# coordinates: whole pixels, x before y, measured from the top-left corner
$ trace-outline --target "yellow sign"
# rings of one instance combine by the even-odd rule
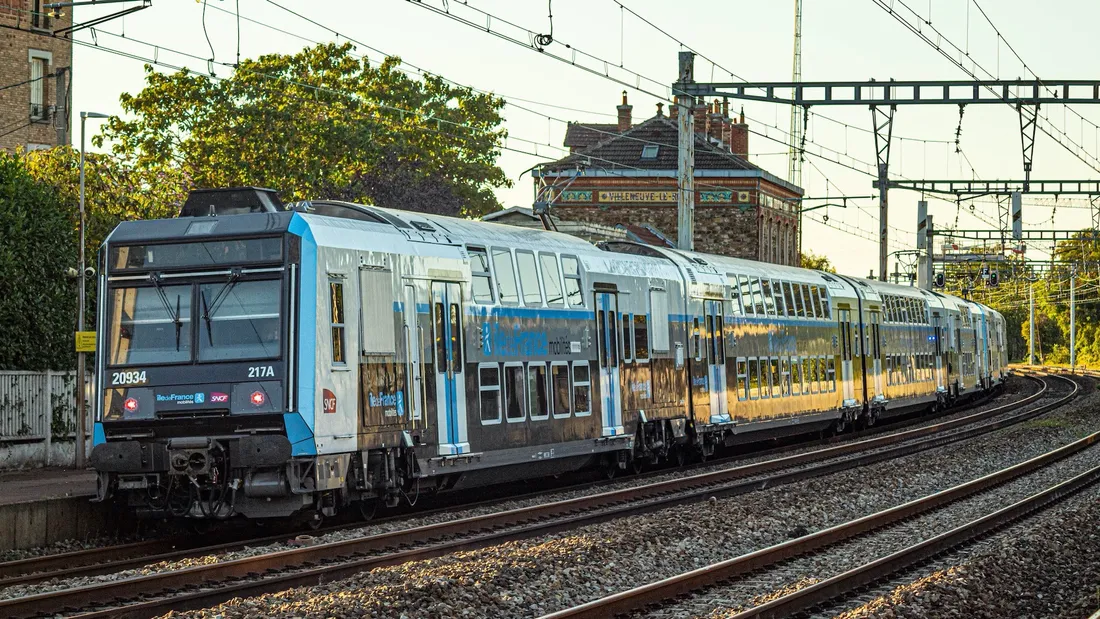
[[[75,348],[76,352],[81,352],[90,353],[95,352],[96,348],[95,331],[77,331],[75,334]]]

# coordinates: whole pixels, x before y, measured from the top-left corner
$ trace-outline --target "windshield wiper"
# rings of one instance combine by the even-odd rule
[[[175,313],[172,310],[170,302],[160,283],[160,278],[156,273],[150,274],[149,279],[155,288],[162,303],[164,310],[172,320],[175,326],[176,332],[176,350],[179,352],[182,323],[180,316],[180,304],[181,302],[180,295],[177,295],[177,301]]]
[[[221,304],[228,296],[229,291],[233,288],[241,274],[240,269],[232,269],[226,282],[214,297],[212,302],[208,304],[204,292],[200,292],[201,299],[203,304],[203,319],[206,325],[210,345],[213,346],[212,336],[211,319],[212,315],[217,312]]]

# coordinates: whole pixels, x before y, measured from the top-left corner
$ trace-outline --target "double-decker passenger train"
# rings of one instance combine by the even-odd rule
[[[1005,378],[1005,320],[987,307],[945,294],[803,269],[624,242],[595,245],[565,234],[330,201],[282,205],[266,191],[220,190],[193,193],[177,219],[123,222],[109,236],[101,254],[94,451],[101,500],[115,495],[138,513],[218,519],[237,514],[250,518],[329,515],[357,503],[367,512],[419,492],[452,490],[597,466],[613,471],[661,461],[709,456],[715,449],[792,434],[865,425],[902,412],[936,408],[990,388]]]

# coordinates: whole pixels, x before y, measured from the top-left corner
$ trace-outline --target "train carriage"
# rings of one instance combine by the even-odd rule
[[[200,518],[308,516],[312,521],[358,503],[364,512],[430,491],[448,491],[593,467],[616,470],[710,455],[715,449],[787,435],[870,424],[885,416],[939,406],[997,384],[1004,376],[1004,318],[987,308],[937,293],[801,269],[624,242],[592,244],[563,234],[327,201],[282,206],[261,191],[195,192],[177,219],[122,223],[108,238],[102,254],[93,463],[99,472],[101,500],[116,495],[141,514]]]

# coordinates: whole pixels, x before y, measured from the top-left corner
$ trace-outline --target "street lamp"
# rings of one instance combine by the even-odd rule
[[[79,184],[79,304],[77,330],[81,333],[85,328],[86,284],[87,277],[85,253],[85,126],[87,118],[106,119],[109,115],[93,112],[82,112],[80,114],[81,125],[80,134]],[[86,411],[85,354],[82,350],[77,352],[77,432],[75,450],[75,463],[77,469],[83,469],[85,464]]]

